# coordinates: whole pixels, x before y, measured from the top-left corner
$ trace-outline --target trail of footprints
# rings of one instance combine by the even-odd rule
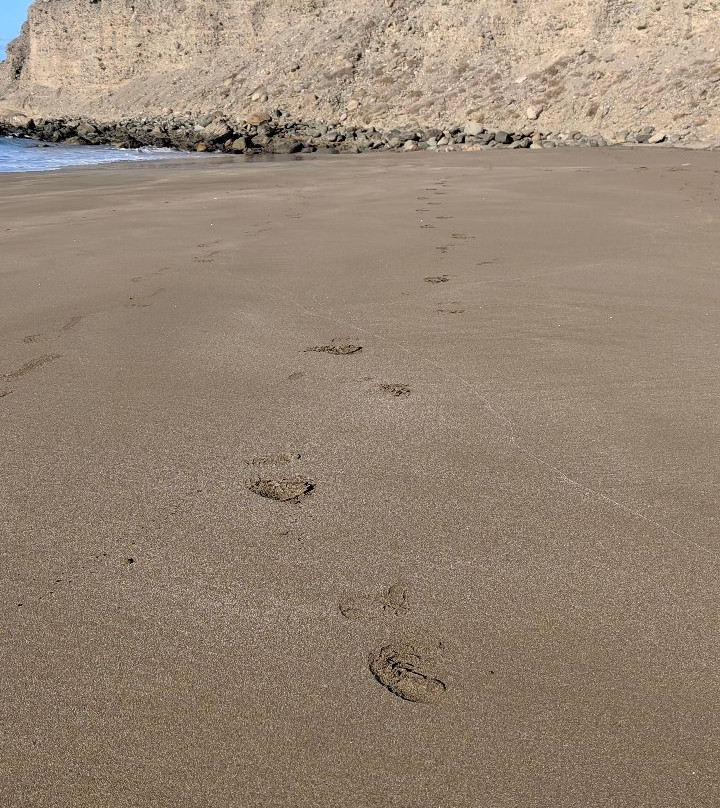
[[[374,680],[391,694],[404,701],[428,705],[438,704],[447,693],[447,685],[435,672],[435,666],[442,661],[442,642],[430,647],[427,642],[402,638],[380,641],[369,652],[366,660],[367,670]],[[248,468],[269,471],[245,480],[245,487],[257,496],[287,505],[298,505],[304,500],[312,497],[316,490],[316,483],[308,477],[298,474],[268,473],[301,461],[301,453],[289,451],[250,458],[246,463]],[[399,581],[380,592],[345,595],[337,605],[338,613],[345,620],[367,622],[401,619],[410,609],[408,586]],[[335,338],[326,344],[306,347],[303,352],[347,357],[360,353],[363,347],[349,338]],[[411,396],[411,387],[404,383],[377,383],[372,389],[379,394],[390,398],[401,399]],[[437,309],[437,314],[461,314],[464,310],[456,300]],[[425,283],[438,284],[449,282],[448,274],[425,277]],[[293,381],[303,378],[304,373],[296,371],[287,378]],[[469,238],[463,234],[453,234],[453,238]],[[438,248],[445,254],[450,246]]]
[[[442,663],[442,643],[401,638],[381,641],[371,648],[366,660],[367,670],[374,680],[391,694],[405,701],[429,705],[439,704],[447,692],[447,685],[436,673],[436,667]],[[383,623],[388,620],[399,621],[410,611],[410,598],[407,584],[398,582],[379,592],[345,595],[337,605],[338,614],[348,622]],[[258,496],[281,503],[297,505],[314,495],[317,486],[312,479],[298,474],[268,474],[251,477],[245,481],[247,489]],[[348,357],[359,353],[364,349],[352,339],[336,338],[326,344],[306,347],[303,352]],[[295,463],[302,458],[299,452],[283,452],[254,458],[247,461],[247,467],[255,469],[275,469]],[[397,399],[408,398],[412,390],[406,383],[376,383],[372,389],[379,395]],[[438,315],[461,315],[465,310],[459,301],[451,301],[435,309]],[[425,282],[433,285],[447,283],[451,279],[447,273],[424,277]],[[474,238],[463,233],[452,233],[452,239],[467,240]],[[288,380],[298,380],[305,375],[299,371],[291,374]],[[448,244],[436,248],[444,256],[452,245]],[[417,200],[429,204],[440,204],[426,201],[430,198],[423,196]],[[425,190],[440,194],[445,193],[432,187]],[[441,215],[435,218],[440,220],[454,217]],[[431,224],[423,223],[422,228],[433,228]]]
[[[62,358],[63,354],[56,351],[49,351],[31,359],[16,369],[7,373],[0,374],[0,400],[14,392],[14,387],[10,383],[14,382],[33,372]],[[72,331],[87,318],[87,314],[72,315],[56,332],[30,334],[23,337],[22,344],[31,345],[56,341]],[[152,305],[154,298],[166,290],[162,287],[142,295],[131,295],[125,305],[131,308],[146,308]],[[157,276],[169,271],[171,267],[163,267],[150,273],[150,276]],[[134,283],[138,283],[144,280],[143,276],[137,276],[130,279]]]
[[[437,643],[435,649],[428,649],[427,643],[402,639],[393,639],[381,642],[371,649],[367,658],[367,669],[372,678],[393,695],[405,701],[430,705],[438,704],[448,690],[445,682],[434,674],[434,666],[439,660],[442,643]],[[301,474],[275,474],[270,471],[301,461],[299,452],[283,452],[253,458],[247,461],[247,467],[259,472],[245,480],[246,489],[259,497],[287,505],[297,505],[314,495],[317,486],[313,480]],[[338,603],[338,612],[346,621],[394,620],[400,619],[410,610],[408,588],[404,583],[395,583],[382,592],[347,596]],[[338,356],[351,356],[362,352],[362,346],[348,339],[334,339],[328,344],[307,347],[303,351]],[[4,380],[12,382],[60,358],[60,353],[46,353],[29,361],[14,371],[4,375]],[[379,383],[373,388],[378,394],[397,399],[406,398],[411,395],[411,388],[405,383]],[[154,297],[165,290],[161,288],[148,294],[131,296],[127,305],[134,308],[146,307],[152,304]],[[456,301],[436,310],[440,314],[460,314],[464,311]],[[72,330],[84,319],[84,315],[75,315],[61,328],[59,334]],[[425,283],[436,284],[449,282],[448,274],[425,277]],[[48,338],[42,334],[32,334],[23,339],[26,345],[43,341]],[[197,262],[211,262],[215,251],[204,257],[195,256]],[[0,399],[13,391],[10,387],[0,387]],[[288,378],[294,380],[304,377],[302,372],[295,372]],[[450,244],[436,248],[443,254],[447,254]],[[457,239],[469,238],[463,234],[451,234]],[[125,564],[134,564],[134,558],[127,558]],[[435,188],[427,188],[437,194],[444,193]],[[139,282],[144,279],[138,275],[132,282]],[[64,582],[62,575],[55,584]],[[437,219],[452,218],[438,215]],[[160,274],[164,269],[152,274]]]

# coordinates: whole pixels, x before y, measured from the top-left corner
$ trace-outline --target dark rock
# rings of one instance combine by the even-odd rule
[[[245,136],[241,136],[231,142],[230,149],[234,152],[241,153],[245,151],[252,146],[252,140]]]
[[[497,143],[504,144],[508,144],[513,140],[510,134],[504,131],[500,130],[500,131],[496,132],[494,138]]]

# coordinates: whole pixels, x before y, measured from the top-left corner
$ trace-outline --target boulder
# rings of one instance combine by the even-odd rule
[[[472,136],[476,136],[482,134],[485,130],[482,124],[475,121],[468,121],[464,126],[462,131],[466,135]]]
[[[257,110],[249,113],[245,118],[246,122],[250,125],[259,126],[270,121],[271,119],[269,115],[264,111]]]

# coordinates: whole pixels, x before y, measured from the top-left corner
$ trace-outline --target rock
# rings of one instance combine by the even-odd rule
[[[658,144],[663,142],[666,138],[665,132],[657,132],[650,137],[647,142],[650,144]]]
[[[195,147],[195,151],[200,152],[204,152],[208,150],[208,146],[206,143],[200,142],[202,143],[198,143]]]
[[[285,139],[281,139],[274,144],[274,153],[281,154],[292,154],[300,152],[303,150],[303,144],[298,141],[289,140]]]
[[[475,121],[468,121],[465,125],[462,130],[465,135],[474,136],[480,135],[485,131],[483,125]]]
[[[204,127],[201,133],[202,139],[209,143],[214,143],[226,140],[232,133],[231,128],[223,121],[214,121]]]
[[[233,152],[242,153],[247,149],[251,147],[252,141],[247,136],[242,136],[232,141],[230,148]]]
[[[512,142],[512,138],[510,134],[502,130],[495,133],[494,139],[497,143],[504,144],[508,144]]]
[[[419,149],[418,145],[415,141],[411,140],[406,140],[402,147],[404,151],[415,151]]]
[[[538,105],[539,106],[529,106],[526,111],[526,117],[530,120],[537,120],[543,110],[543,107]]]
[[[248,114],[245,119],[248,124],[251,125],[258,126],[268,122],[272,119],[270,117],[266,112],[262,111],[253,111]]]

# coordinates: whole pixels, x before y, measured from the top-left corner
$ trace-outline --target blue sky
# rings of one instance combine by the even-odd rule
[[[0,58],[4,57],[5,46],[8,42],[16,37],[20,30],[21,25],[25,21],[27,14],[27,9],[30,4],[30,0],[0,0]]]

